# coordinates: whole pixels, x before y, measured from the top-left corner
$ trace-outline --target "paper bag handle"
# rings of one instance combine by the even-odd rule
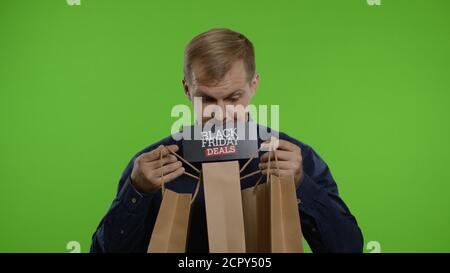
[[[257,174],[261,172],[262,171],[258,170],[241,177],[239,178],[242,180]],[[254,156],[252,156],[243,166],[240,170],[240,172],[241,174],[250,163],[254,158]],[[269,144],[269,151],[268,166],[268,170],[270,170],[271,154],[273,146]],[[279,174],[280,172],[280,171],[278,163],[278,159],[275,151],[273,151],[277,168],[278,172]],[[259,185],[262,179],[262,175],[258,180],[255,186]],[[266,181],[269,181],[269,171],[267,172]],[[260,150],[260,148],[258,148],[256,154],[259,154]],[[275,138],[271,138],[271,141],[275,140],[273,139]]]
[[[199,170],[191,164],[186,160],[174,152],[170,149],[168,147],[164,146],[169,152],[173,154],[177,157],[183,162],[190,166],[193,169],[199,173],[198,177],[192,174],[185,171],[183,174],[185,174],[198,180],[197,183],[198,181],[192,200],[191,198],[190,206],[194,202],[197,196],[199,190],[199,186],[201,181],[201,171]],[[164,174],[162,156],[162,149],[160,152],[160,162],[161,174],[160,178],[162,182],[162,195],[164,195],[165,191],[165,181],[163,180]]]

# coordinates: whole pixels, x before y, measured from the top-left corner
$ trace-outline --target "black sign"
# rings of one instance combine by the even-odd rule
[[[241,122],[219,123],[213,123],[209,122],[202,126],[198,124],[183,127],[183,155],[185,159],[191,162],[199,162],[218,161],[244,159],[257,156],[257,149],[258,147],[256,123],[251,121],[245,123]]]

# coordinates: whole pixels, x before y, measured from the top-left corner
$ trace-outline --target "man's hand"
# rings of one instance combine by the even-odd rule
[[[298,186],[303,175],[303,168],[301,151],[300,147],[288,141],[279,139],[278,149],[274,151],[270,151],[271,155],[270,154],[271,158],[269,175],[272,174],[279,176],[288,176],[292,175],[294,177],[295,185]],[[265,152],[261,157],[259,167],[263,175],[267,175],[268,169],[268,164],[269,152]],[[278,171],[274,153],[276,153],[278,160],[278,166],[280,170]]]
[[[182,175],[185,170],[182,166],[182,163],[161,144],[159,147],[149,152],[141,154],[139,157],[136,157],[131,175],[131,179],[134,187],[139,191],[145,193],[152,193],[156,191],[161,187],[163,182],[165,183],[173,180]],[[177,145],[171,145],[166,147],[175,153],[179,149]],[[162,161],[160,160],[161,152],[162,150]],[[160,176],[163,172],[163,177]],[[163,167],[161,168],[161,163]]]

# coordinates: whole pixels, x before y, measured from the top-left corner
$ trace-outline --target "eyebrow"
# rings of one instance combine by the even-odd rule
[[[216,100],[216,99],[208,95],[206,95],[204,91],[200,90],[198,90],[196,96],[204,97],[205,98],[210,100],[213,99],[211,100]],[[228,99],[238,94],[238,93],[243,91],[243,90],[239,88],[240,89],[238,89],[234,91],[229,95],[224,99]]]

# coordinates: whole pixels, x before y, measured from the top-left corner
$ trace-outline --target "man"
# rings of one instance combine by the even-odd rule
[[[110,209],[102,220],[93,236],[91,252],[146,252],[162,198],[160,189],[163,182],[169,182],[166,187],[181,193],[193,193],[197,182],[192,178],[183,174],[186,167],[178,159],[164,148],[165,146],[181,155],[182,142],[169,137],[142,150],[133,157],[120,178],[117,194]],[[337,186],[325,162],[307,145],[279,131],[279,147],[275,152],[278,158],[278,168],[272,158],[270,171],[268,167],[268,153],[264,152],[247,167],[248,173],[260,169],[262,174],[292,175],[295,180],[303,234],[313,252],[363,252],[363,237],[355,219],[343,201],[339,196]],[[192,101],[194,97],[202,97],[202,108],[212,105],[217,106],[226,115],[212,117],[219,120],[239,118],[234,113],[227,115],[228,106],[248,106],[257,89],[260,76],[255,72],[255,60],[253,44],[243,35],[228,29],[212,29],[195,37],[187,46],[185,53],[183,86],[187,97]],[[201,189],[192,207],[191,222],[186,252],[208,252],[208,242],[205,209],[204,193]],[[258,176],[253,176],[242,182],[243,188],[255,185]],[[196,115],[206,121],[213,116]],[[259,145],[264,140],[258,139]],[[161,152],[163,168],[161,168]]]

